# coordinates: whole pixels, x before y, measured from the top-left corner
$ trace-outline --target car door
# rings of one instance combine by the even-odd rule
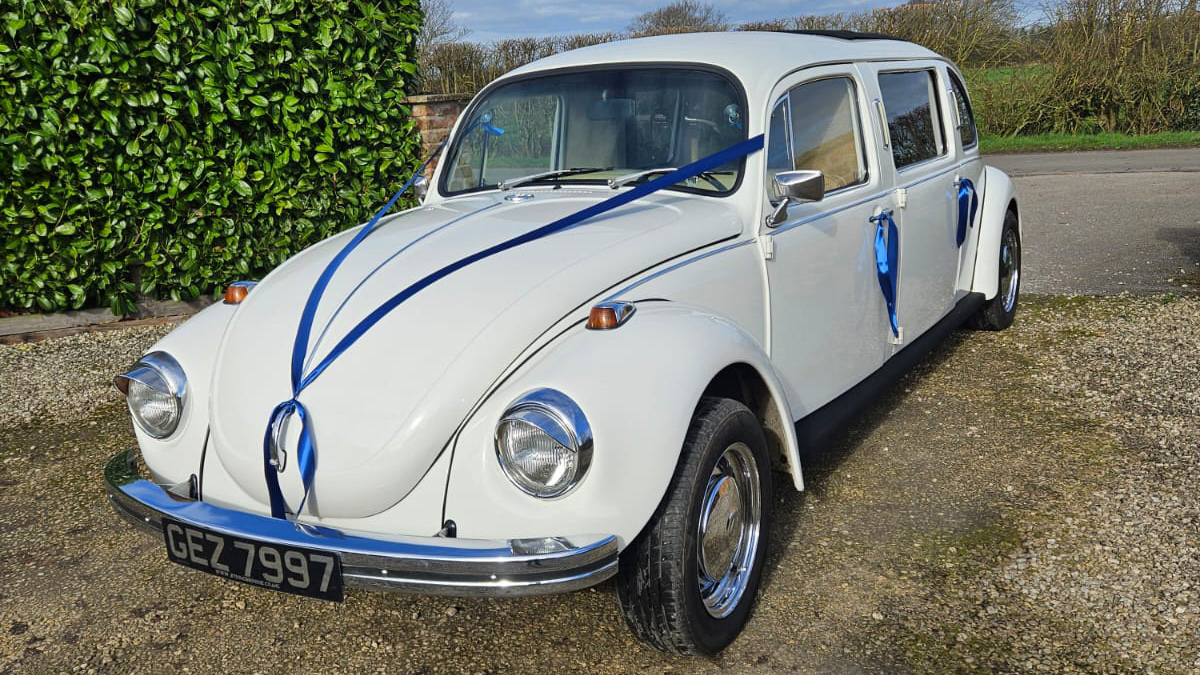
[[[955,146],[957,168],[955,173],[956,197],[956,242],[961,238],[958,255],[958,269],[955,297],[956,302],[968,293],[972,285],[979,231],[977,223],[980,217],[979,200],[983,187],[982,183],[984,164],[980,158],[978,136],[969,100],[961,78],[953,69],[942,66],[948,84],[946,108],[951,111],[951,139]]]
[[[873,215],[892,206],[891,182],[878,169],[875,139],[864,119],[868,104],[857,68],[848,65],[808,69],[778,83],[773,93],[766,142],[761,233],[768,258],[766,262],[770,310],[770,353],[787,384],[793,409],[798,415],[806,414],[835,398],[879,367],[887,355],[888,316],[875,269]],[[825,175],[826,192],[821,201],[787,205],[786,216],[773,223],[771,216],[782,200],[773,192],[774,175],[783,170],[820,169]]]
[[[960,259],[956,242],[956,157],[953,144],[948,142],[943,80],[939,62],[916,61],[900,64],[886,63],[875,67],[879,95],[877,109],[881,126],[886,126],[885,172],[893,175],[897,191],[897,208],[893,217],[899,228],[899,278],[896,303],[897,319],[901,328],[900,345],[912,341],[948,313],[953,306]]]

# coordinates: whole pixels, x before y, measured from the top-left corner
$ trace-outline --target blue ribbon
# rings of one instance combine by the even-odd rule
[[[958,188],[957,198],[958,202],[958,217],[956,242],[958,247],[961,247],[965,240],[968,227],[973,225],[978,204],[978,195],[971,180],[964,177],[957,182]]]
[[[877,224],[874,246],[878,279],[887,307],[892,332],[895,337],[899,338],[899,329],[896,304],[899,251],[899,242],[898,229],[890,213],[885,211],[868,219]]]
[[[298,414],[302,422],[297,459],[304,487],[304,494],[300,506],[294,513],[299,513],[306,501],[315,474],[316,462],[315,450],[306,409],[297,399],[303,388],[303,363],[310,336],[313,319],[321,298],[335,271],[349,254],[373,231],[380,220],[412,185],[445,146],[444,141],[374,216],[334,258],[327,266],[311,290],[302,314],[294,345],[291,368],[292,398],[279,404],[272,412],[264,440],[264,469],[272,515],[276,518],[285,518],[286,506],[278,480],[279,470],[272,461],[272,446],[275,440],[274,433],[292,414]]]
[[[494,117],[494,110],[488,109],[480,114],[471,125],[468,126],[462,135],[465,136],[471,132],[476,128],[482,126],[487,135],[501,136],[505,134],[505,130],[490,124]]]
[[[300,393],[311,384],[339,357],[385,316],[409,298],[439,280],[474,263],[515,247],[540,239],[652,193],[749,155],[763,148],[764,136],[758,135],[593,205],[570,214],[553,222],[460,259],[426,276],[394,295],[355,325],[307,375],[303,373],[314,316],[322,296],[333,274],[346,258],[375,227],[379,220],[411,185],[441,148],[437,150],[357,235],[331,260],[314,285],[302,313],[293,347],[291,374],[293,396],[273,409],[264,439],[264,466],[272,517],[285,519],[287,511],[278,480],[278,469],[270,462],[274,431],[293,414],[298,414],[302,425],[297,456],[304,492],[300,507],[294,513],[299,514],[308,496],[315,474],[316,454],[309,423],[310,414],[298,400]],[[490,115],[484,114],[468,131],[478,125],[490,126]]]
[[[301,422],[301,431],[297,453],[297,460],[305,492],[296,513],[301,512],[308,495],[308,489],[315,475],[315,454],[308,422],[308,411],[297,399],[293,398],[278,405],[272,412],[264,440],[264,468],[270,503],[273,517],[283,518],[286,511],[286,504],[280,488],[277,475],[283,464],[282,453],[277,457],[272,457],[272,445],[276,440],[276,434],[282,432],[282,424],[293,414],[297,414]]]

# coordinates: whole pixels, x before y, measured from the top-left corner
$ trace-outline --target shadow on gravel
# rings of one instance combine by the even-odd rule
[[[784,552],[797,533],[806,499],[815,497],[820,498],[829,479],[860,447],[864,439],[883,423],[891,412],[903,404],[916,385],[950,359],[967,340],[972,331],[958,328],[892,387],[883,393],[846,428],[834,431],[819,448],[802,448],[800,457],[806,491],[800,492],[790,489],[791,477],[783,474],[775,475],[776,495],[768,554],[768,562],[764,572],[763,586],[769,585]]]

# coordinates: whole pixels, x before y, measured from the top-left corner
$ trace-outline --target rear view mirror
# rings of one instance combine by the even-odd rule
[[[623,98],[595,100],[587,109],[587,119],[595,121],[610,120],[624,121],[634,117],[636,106],[634,99]]]
[[[772,184],[773,198],[781,200],[774,212],[768,218],[768,226],[777,225],[785,220],[789,203],[800,203],[821,201],[824,195],[824,176],[822,171],[816,170],[798,170],[780,172],[775,175]]]

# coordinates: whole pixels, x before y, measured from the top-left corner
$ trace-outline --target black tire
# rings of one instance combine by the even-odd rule
[[[768,534],[768,513],[772,497],[772,479],[765,438],[757,418],[744,406],[735,400],[706,397],[700,401],[685,441],[677,471],[651,523],[621,554],[617,579],[618,598],[628,626],[637,637],[662,651],[692,655],[714,654],[732,642],[747,622],[760,583]],[[726,525],[703,538],[709,547],[702,549],[701,516],[705,511]],[[726,570],[724,586],[702,577],[708,566]],[[757,483],[757,515],[750,504],[755,498],[751,482]],[[739,561],[749,562],[746,572],[737,572]],[[745,526],[757,516],[758,528]],[[735,537],[739,545],[728,546]]]
[[[1020,287],[1021,255],[1021,246],[1017,215],[1010,210],[1006,215],[1001,236],[999,255],[1000,259],[998,268],[999,284],[996,296],[985,303],[972,318],[970,324],[975,329],[995,331],[1004,330],[1011,326],[1015,318]]]

